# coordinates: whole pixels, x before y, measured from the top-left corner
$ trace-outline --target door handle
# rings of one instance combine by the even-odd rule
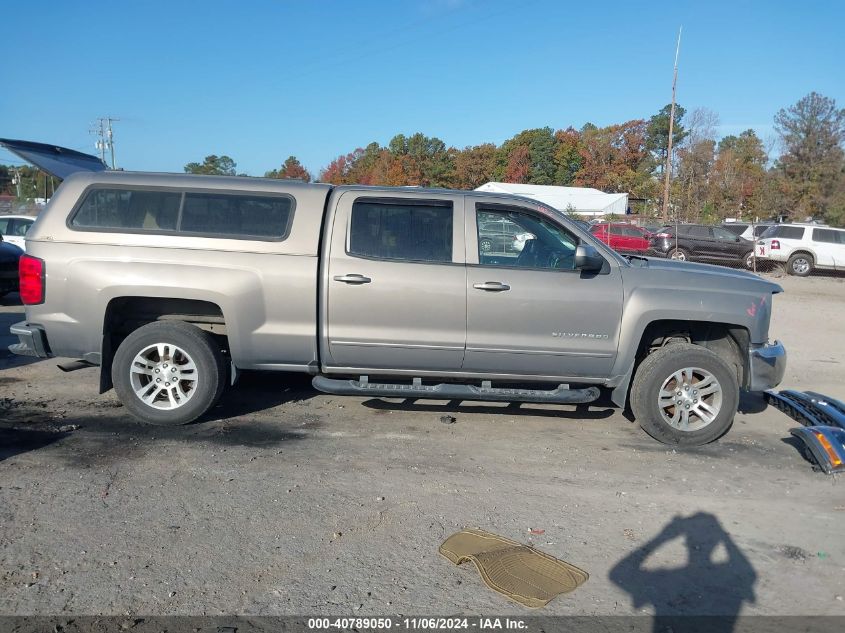
[[[488,282],[474,284],[473,287],[476,289],[488,291],[497,292],[506,291],[510,289],[510,286],[501,282],[492,282],[488,281]]]
[[[332,279],[335,281],[351,284],[363,284],[372,282],[371,278],[358,274],[348,274],[346,275],[336,276]]]

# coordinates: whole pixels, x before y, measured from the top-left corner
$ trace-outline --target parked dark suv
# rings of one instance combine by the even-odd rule
[[[675,226],[666,226],[650,239],[652,252],[657,255],[683,261],[687,260],[734,265],[741,265],[749,269],[753,267],[754,242],[740,237],[722,227],[693,224],[678,224],[676,240]]]
[[[19,278],[19,260],[24,251],[15,245],[5,242],[0,235],[0,297],[18,290]]]

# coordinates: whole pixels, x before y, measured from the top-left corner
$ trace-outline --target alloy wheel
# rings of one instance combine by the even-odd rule
[[[664,380],[658,396],[658,406],[663,420],[672,427],[682,431],[697,431],[711,424],[717,418],[722,406],[722,388],[715,375],[708,371],[697,367],[688,367],[675,372]]]
[[[195,393],[199,378],[197,367],[190,355],[179,347],[168,343],[157,343],[146,347],[135,356],[130,367],[130,384],[137,398],[150,407],[163,410],[172,410],[180,407],[187,403]]]

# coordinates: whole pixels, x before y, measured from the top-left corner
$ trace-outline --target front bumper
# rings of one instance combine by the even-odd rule
[[[784,377],[786,366],[787,356],[785,348],[778,340],[773,343],[752,347],[749,351],[749,378],[747,390],[760,392],[778,386]]]
[[[767,403],[780,410],[793,419],[801,423],[803,427],[790,429],[791,434],[802,441],[805,448],[805,456],[825,473],[830,474],[845,471],[845,403],[825,395],[810,391],[802,392],[790,390],[778,392],[771,390],[765,393]]]
[[[25,356],[32,356],[42,358],[46,358],[51,355],[45,331],[41,326],[27,323],[26,321],[13,324],[10,328],[10,333],[19,338],[19,343],[8,346],[9,351],[15,354]]]

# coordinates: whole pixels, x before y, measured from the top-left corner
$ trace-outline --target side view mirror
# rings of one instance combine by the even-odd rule
[[[587,272],[599,272],[603,268],[605,261],[595,248],[591,245],[586,244],[582,244],[577,246],[575,254],[575,268]]]
[[[741,240],[742,239],[738,236],[736,237],[735,238],[735,242],[739,243]]]

